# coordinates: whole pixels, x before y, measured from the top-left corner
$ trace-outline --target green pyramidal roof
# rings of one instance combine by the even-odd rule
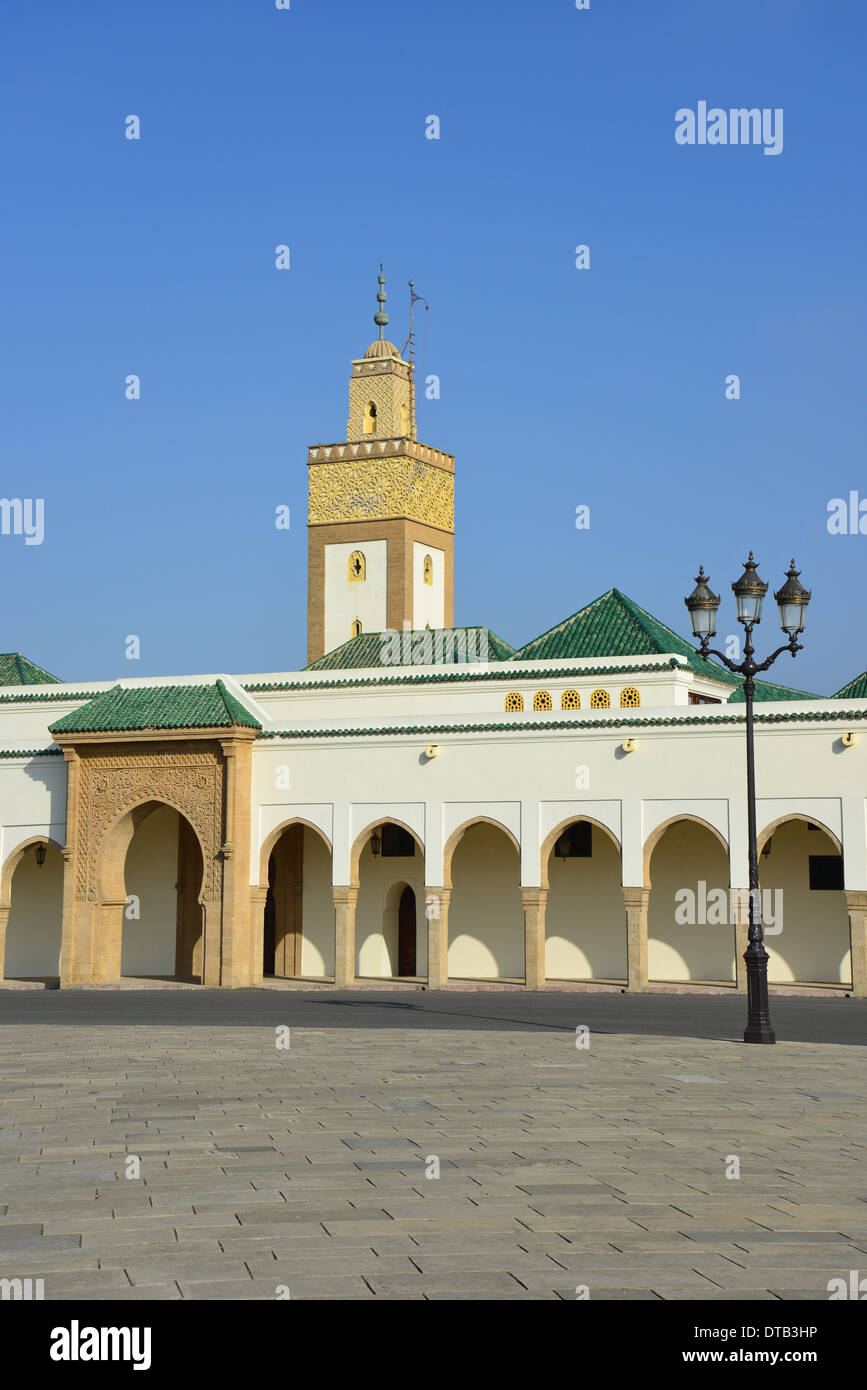
[[[867,698],[867,672],[864,672],[849,682],[836,692],[832,698],[849,699],[862,699]]]
[[[683,656],[695,671],[733,685],[738,679],[711,661],[702,661],[689,642],[657,619],[616,588],[612,588],[598,598],[518,650],[514,660],[632,657],[642,655],[674,654]]]
[[[309,665],[307,670],[325,670],[373,667],[389,668],[410,665],[447,665],[509,660],[515,655],[514,648],[486,627],[408,630],[404,632],[383,631],[361,634],[329,652]]]
[[[246,727],[260,729],[261,725],[238,699],[228,690],[223,681],[219,679],[210,685],[167,685],[148,687],[123,688],[118,684],[65,716],[50,727],[52,734],[80,732],[85,733],[165,729]]]
[[[19,653],[0,654],[0,686],[34,685],[61,683],[60,679],[46,671]]]

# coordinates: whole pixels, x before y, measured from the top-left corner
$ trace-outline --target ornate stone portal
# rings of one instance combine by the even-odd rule
[[[114,984],[120,980],[122,932],[127,898],[123,874],[126,854],[138,823],[158,804],[171,806],[183,817],[179,860],[178,967],[199,974],[203,985],[241,987],[261,980],[262,924],[251,912],[250,846],[251,751],[255,730],[235,728],[225,736],[212,728],[159,734],[150,739],[144,733],[104,735],[57,734],[68,765],[67,813],[60,985]],[[195,837],[201,857],[201,882],[197,894],[185,877],[184,863],[199,866],[190,834]]]

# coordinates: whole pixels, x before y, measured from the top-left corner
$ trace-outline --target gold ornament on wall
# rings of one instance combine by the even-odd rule
[[[361,459],[314,465],[309,469],[309,522],[314,523],[330,523],[359,520],[407,517],[450,532],[454,530],[454,479],[452,474],[441,468],[402,456],[385,459]]]

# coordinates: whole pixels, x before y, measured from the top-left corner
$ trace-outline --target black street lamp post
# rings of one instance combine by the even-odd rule
[[[694,635],[700,642],[699,653],[704,660],[715,655],[729,670],[742,674],[746,708],[746,750],[749,859],[749,920],[748,945],[744,955],[747,971],[748,1018],[743,1040],[748,1043],[774,1044],[775,1035],[770,1023],[767,969],[769,957],[764,947],[758,872],[753,708],[756,674],[768,669],[785,650],[793,656],[803,647],[796,638],[804,629],[805,610],[812,594],[801,586],[793,559],[785,583],[774,596],[779,608],[781,628],[790,639],[762,663],[755,662],[752,635],[754,626],[760,622],[762,603],[768,587],[757,575],[757,565],[751,551],[743,575],[732,586],[736,599],[738,618],[745,628],[744,660],[737,664],[708,644],[716,632],[716,621],[720,598],[711,591],[708,577],[701,566],[695,589],[684,601],[689,611]]]

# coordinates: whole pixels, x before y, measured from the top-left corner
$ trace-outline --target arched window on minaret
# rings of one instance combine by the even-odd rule
[[[360,618],[353,619],[351,626],[351,637],[356,638],[362,634],[362,626]]]
[[[400,407],[401,425],[401,433],[404,438],[408,435],[408,429],[409,417],[407,405],[402,403]]]
[[[364,409],[363,422],[363,430],[366,435],[376,431],[377,411],[375,403],[369,400]]]
[[[350,582],[360,582],[366,580],[366,563],[364,555],[361,551],[355,550],[350,555],[348,559],[347,570],[347,577]]]
[[[425,585],[433,585],[433,562],[431,556],[428,554],[424,556],[423,565],[423,581]]]

